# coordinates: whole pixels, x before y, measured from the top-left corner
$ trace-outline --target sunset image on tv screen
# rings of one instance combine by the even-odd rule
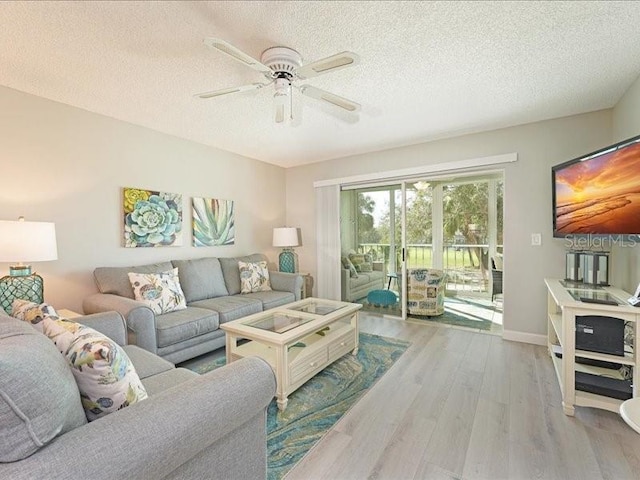
[[[556,219],[556,233],[561,235],[576,234],[640,234],[640,143],[634,143],[619,150],[573,164],[555,171]]]

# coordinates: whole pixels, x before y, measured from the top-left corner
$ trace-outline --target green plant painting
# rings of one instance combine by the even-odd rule
[[[132,248],[140,247],[182,246],[182,195],[136,188],[124,187],[123,195],[124,246]]]
[[[234,202],[229,200],[224,200],[195,197],[192,199],[193,215],[193,245],[197,247],[208,246],[233,245],[235,241]]]

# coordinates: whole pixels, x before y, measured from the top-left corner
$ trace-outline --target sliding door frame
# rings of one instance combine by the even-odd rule
[[[403,246],[406,245],[406,182],[426,178],[437,180],[453,174],[459,176],[496,173],[501,172],[504,179],[504,170],[497,166],[515,162],[519,159],[517,153],[508,153],[500,155],[442,163],[391,171],[365,174],[355,176],[316,181],[313,185],[317,192],[326,191],[323,187],[333,186],[338,192],[343,189],[368,188],[366,187],[400,184],[403,191],[403,220]],[[332,206],[331,211],[328,215],[323,213],[322,194],[316,196],[316,211],[317,239],[316,258],[318,267],[317,276],[318,285],[325,288],[318,288],[318,294],[325,293],[330,295],[326,298],[331,298],[335,296],[336,288],[333,284],[336,279],[340,279],[340,240],[336,242],[332,232],[340,231],[340,213],[339,206]],[[402,274],[402,301],[403,309],[402,318],[406,320],[406,257],[403,249]],[[440,245],[443,246],[443,240],[439,239]],[[339,192],[335,196],[339,201]]]

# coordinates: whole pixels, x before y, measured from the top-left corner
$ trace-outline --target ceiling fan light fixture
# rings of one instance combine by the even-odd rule
[[[276,105],[275,116],[275,122],[278,123],[282,123],[284,122],[285,114],[285,108],[284,104],[278,104],[280,105]]]
[[[256,83],[240,87],[200,93],[198,97],[206,99],[243,91],[256,89],[273,84],[275,88],[274,98],[275,116],[276,123],[284,123],[288,118],[293,121],[293,103],[292,86],[299,90],[302,94],[339,108],[349,113],[357,112],[361,108],[359,104],[348,99],[309,85],[297,86],[296,81],[317,76],[351,66],[359,63],[359,57],[356,53],[345,51],[302,66],[302,56],[296,51],[288,47],[280,46],[273,47],[263,50],[260,61],[254,59],[250,56],[223,40],[215,38],[205,38],[204,44],[221,52],[262,73],[267,79],[269,83]]]

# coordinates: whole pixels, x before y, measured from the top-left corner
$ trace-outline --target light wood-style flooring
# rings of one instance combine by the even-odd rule
[[[576,417],[563,415],[560,393],[551,361],[545,347],[506,341],[495,335],[431,324],[426,325],[362,314],[360,329],[364,332],[409,340],[411,345],[392,367],[288,474],[285,480],[342,479],[604,479],[640,479],[640,436],[628,427],[616,413],[576,406]]]

